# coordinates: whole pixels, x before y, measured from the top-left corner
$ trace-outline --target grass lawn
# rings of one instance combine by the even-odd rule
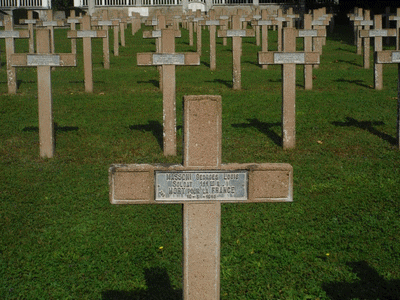
[[[113,163],[182,163],[182,95],[209,94],[221,95],[223,103],[223,163],[272,162],[290,163],[294,169],[294,203],[223,204],[222,208],[221,299],[400,299],[400,153],[396,146],[397,65],[384,65],[384,90],[373,90],[373,68],[366,70],[351,40],[352,28],[339,26],[329,36],[323,50],[320,67],[314,70],[313,91],[304,91],[303,66],[297,66],[296,109],[297,148],[286,152],[281,147],[281,66],[269,66],[266,71],[258,65],[255,38],[243,39],[242,74],[242,91],[233,91],[231,42],[226,46],[217,38],[217,71],[209,70],[209,31],[203,31],[203,53],[200,66],[179,66],[176,71],[177,91],[178,156],[165,158],[162,151],[162,94],[158,87],[158,74],[155,67],[137,67],[135,53],[155,51],[154,40],[141,38],[144,26],[134,37],[126,30],[126,47],[121,47],[119,57],[111,56],[111,69],[103,70],[101,40],[93,40],[94,94],[85,94],[83,80],[82,41],[78,41],[78,66],[74,68],[58,68],[52,72],[53,104],[56,139],[56,156],[52,159],[40,159],[39,154],[36,69],[19,67],[17,74],[19,88],[16,95],[7,95],[6,56],[1,51],[0,88],[0,162],[2,171],[0,177],[0,299],[181,299],[182,283],[182,221],[180,205],[148,205],[114,206],[108,202],[108,168]],[[56,29],[56,52],[71,52],[66,29]],[[177,52],[196,51],[189,44],[187,31],[182,29],[182,37],[175,40]],[[28,52],[27,40],[17,40],[15,52]],[[269,50],[276,50],[276,32],[269,31]],[[0,49],[4,49],[4,40],[0,40]],[[112,48],[112,33],[110,29],[110,44]]]

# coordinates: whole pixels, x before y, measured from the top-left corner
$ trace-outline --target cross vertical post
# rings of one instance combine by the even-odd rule
[[[54,136],[54,130],[52,108],[51,77],[51,68],[53,67],[76,66],[76,56],[73,54],[50,54],[51,48],[50,44],[51,35],[50,30],[44,29],[40,29],[36,31],[37,41],[37,54],[13,54],[10,58],[11,65],[14,67],[37,67],[38,95],[39,129],[40,156],[44,158],[53,158],[55,149]]]
[[[282,64],[282,129],[283,149],[290,149],[295,147],[295,101],[296,79],[296,64],[319,64],[319,52],[296,52],[296,38],[298,35],[298,30],[291,28],[285,28],[283,32],[284,52],[258,52],[258,58],[259,64]]]
[[[163,150],[165,156],[176,155],[176,98],[175,75],[175,65],[200,65],[200,58],[199,54],[194,52],[182,53],[175,53],[175,43],[176,31],[172,29],[163,29],[161,32],[161,44],[162,46],[161,53],[137,53],[137,64],[140,66],[150,66],[148,65],[162,66],[162,71],[163,115]]]

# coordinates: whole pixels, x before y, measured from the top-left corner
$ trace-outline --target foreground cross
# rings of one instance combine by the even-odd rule
[[[110,200],[111,204],[163,204],[172,203],[183,204],[183,300],[200,299],[204,300],[219,299],[220,295],[220,246],[221,224],[221,202],[239,203],[262,202],[291,202],[293,198],[293,172],[291,164],[221,164],[222,109],[221,96],[184,96],[184,126],[183,165],[152,165],[148,164],[126,165],[112,165],[109,170]]]
[[[398,98],[397,119],[397,136],[398,148],[400,151],[400,51],[393,51],[387,50],[385,51],[379,51],[375,53],[375,63],[378,64],[384,64],[397,63],[398,65]]]
[[[46,29],[39,29],[36,31],[37,43],[37,54],[13,54],[10,59],[12,67],[37,67],[38,95],[39,130],[40,152],[40,156],[43,157],[52,158],[54,154],[54,129],[52,111],[51,75],[51,67],[57,67],[76,66],[76,55],[68,53],[66,54],[50,54],[51,49],[50,42],[50,31]]]
[[[161,53],[137,53],[137,64],[140,66],[162,66],[162,75],[163,109],[163,150],[165,156],[172,155],[176,155],[176,93],[175,70],[175,65],[200,65],[200,58],[199,54],[195,52],[179,53],[175,53],[175,43],[176,31],[172,29],[163,29],[161,32]]]
[[[283,149],[290,149],[295,147],[295,101],[296,79],[296,64],[319,64],[319,52],[296,52],[296,36],[298,36],[297,30],[292,28],[285,28],[283,32],[284,52],[259,52],[258,55],[259,64],[282,64],[282,76],[283,80],[282,91],[282,127]]]

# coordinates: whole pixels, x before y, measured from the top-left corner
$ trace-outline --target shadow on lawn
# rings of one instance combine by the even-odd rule
[[[168,274],[165,269],[161,268],[152,268],[150,269],[145,269],[144,272],[145,279],[146,281],[147,289],[139,289],[131,291],[117,291],[113,290],[109,291],[102,292],[102,300],[137,300],[141,299],[146,300],[182,300],[182,290],[174,290],[171,284]]]
[[[397,143],[397,139],[387,134],[376,129],[374,126],[380,125],[384,125],[384,122],[380,121],[359,121],[355,119],[350,117],[346,117],[346,121],[344,122],[337,122],[339,121],[332,122],[333,125],[341,127],[357,127],[361,129],[365,130],[388,142],[392,145],[396,145]]]
[[[277,126],[281,127],[281,123],[280,122],[272,123],[260,122],[258,119],[255,118],[251,119],[247,119],[248,123],[232,124],[232,127],[237,128],[246,128],[253,127],[260,131],[262,133],[267,135],[276,145],[281,146],[282,146],[282,137],[274,132],[271,128]]]
[[[342,79],[333,80],[336,82],[342,82],[355,84],[369,89],[373,89],[373,87],[369,85],[365,84],[363,80],[348,80],[341,78]]]
[[[388,281],[378,274],[376,270],[369,266],[367,262],[363,261],[358,262],[351,262],[346,264],[352,269],[352,272],[356,273],[359,279],[358,281],[350,283],[348,282],[335,282],[322,284],[322,287],[330,298],[330,299],[335,300],[366,299],[364,300],[391,299],[400,299],[400,280],[396,280]]]
[[[152,133],[155,137],[161,149],[163,149],[163,128],[162,124],[158,121],[153,120],[149,120],[148,123],[149,124],[133,125],[129,126],[129,129],[132,130],[147,131]]]

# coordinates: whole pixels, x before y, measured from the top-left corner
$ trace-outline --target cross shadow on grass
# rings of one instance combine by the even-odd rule
[[[346,121],[344,122],[340,122],[338,121],[332,122],[333,125],[341,127],[356,127],[367,131],[388,142],[393,145],[397,144],[396,138],[393,137],[387,134],[376,129],[374,126],[384,125],[385,123],[381,121],[359,121],[355,119],[350,117],[346,117]]]
[[[155,80],[151,79],[153,80],[143,81],[138,81],[138,84],[143,83],[147,83],[152,84],[156,87],[159,88],[159,81],[157,80]]]
[[[365,84],[363,80],[347,80],[342,78],[340,79],[334,80],[335,82],[348,83],[355,84],[359,86],[361,86],[369,89],[373,89],[374,88],[369,85]]]
[[[147,289],[139,289],[131,291],[120,291],[112,290],[106,291],[102,293],[102,300],[159,300],[182,300],[182,290],[174,290],[171,284],[168,274],[165,269],[161,268],[151,268],[144,270],[144,274],[146,282]]]
[[[205,81],[208,82],[214,82],[222,84],[229,88],[233,88],[233,82],[228,80],[216,79],[212,80],[214,81]]]
[[[354,59],[353,61],[340,59],[336,61],[340,63],[345,63],[356,66],[357,67],[361,67],[359,68],[364,67],[356,62],[355,61]]]
[[[276,145],[281,146],[282,146],[282,137],[270,129],[277,126],[281,127],[281,123],[279,122],[272,123],[260,122],[258,119],[254,118],[252,119],[248,119],[246,120],[250,123],[246,123],[232,124],[232,127],[237,128],[248,128],[252,127],[257,129],[258,130],[262,133],[267,135]]]
[[[149,120],[147,124],[133,125],[129,126],[130,131],[131,130],[138,130],[143,132],[148,131],[146,132],[151,132],[155,137],[161,149],[163,149],[163,128],[162,124],[158,121],[153,120]]]
[[[381,300],[385,299],[390,300],[400,299],[400,280],[387,281],[374,269],[368,265],[368,263],[364,261],[358,262],[350,262],[346,264],[352,269],[352,272],[356,273],[359,279],[358,281],[350,283],[348,282],[339,282],[325,283],[321,286],[332,300],[345,300],[356,299],[375,300],[379,299]]]

